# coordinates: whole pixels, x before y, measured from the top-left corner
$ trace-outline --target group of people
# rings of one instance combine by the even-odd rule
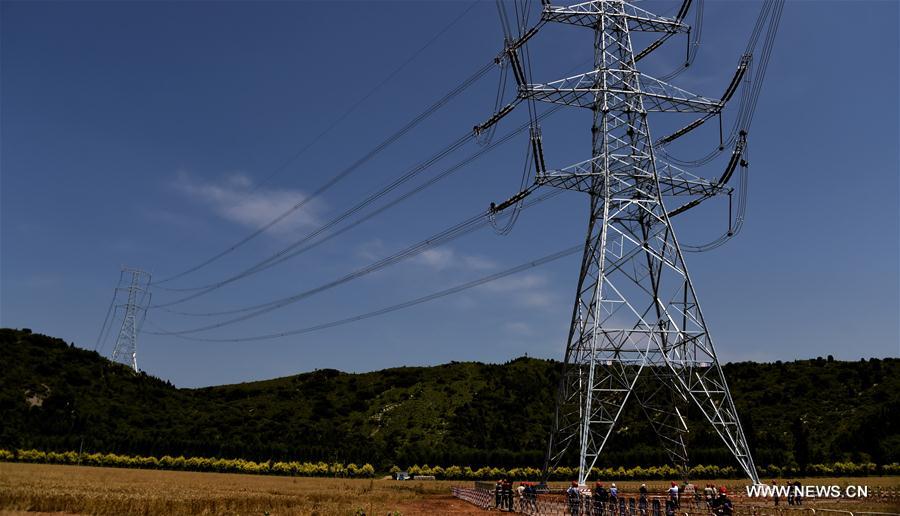
[[[512,483],[507,479],[499,479],[495,486],[495,507],[500,510],[504,510],[513,511],[513,492]]]
[[[580,488],[577,482],[573,481],[571,485],[566,491],[566,496],[569,513],[573,516],[612,516],[622,512],[624,500],[620,502],[618,489],[614,483],[607,489],[602,482],[597,482],[592,491]],[[724,486],[716,490],[714,485],[709,484],[704,491],[708,508],[718,516],[731,516],[733,512],[733,505]],[[650,514],[658,514],[662,512],[659,499],[654,499],[652,509],[649,497],[649,492],[646,484],[641,484],[636,507],[633,498],[629,500],[628,512],[633,513],[637,516],[646,516]],[[665,516],[674,516],[681,505],[681,495],[693,496],[696,492],[692,489],[680,489],[676,482],[672,482],[666,493],[665,502]]]
[[[585,514],[585,516],[602,516],[608,513],[613,514],[617,513],[618,503],[618,489],[615,483],[612,483],[608,490],[601,482],[597,482],[592,492],[586,490],[582,491],[579,487],[577,481],[572,481],[571,486],[566,490],[567,504],[570,512],[573,516],[578,515]],[[585,507],[586,511],[582,511],[582,501],[585,496],[591,502]]]
[[[502,511],[514,511],[514,492],[512,482],[507,479],[500,479],[495,485],[494,491],[495,495],[495,508]],[[520,510],[523,511],[530,506],[533,511],[536,507],[536,498],[537,492],[534,483],[528,482],[521,482],[515,491],[518,495]]]
[[[802,505],[803,498],[802,493],[802,487],[800,481],[795,481],[791,482],[790,480],[786,482],[789,488],[787,491],[787,501],[788,505]],[[779,506],[780,498],[779,493],[774,489],[777,485],[776,481],[772,480],[771,485],[773,486],[772,493],[772,498],[775,506]]]

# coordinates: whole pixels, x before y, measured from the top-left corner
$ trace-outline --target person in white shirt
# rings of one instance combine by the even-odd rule
[[[668,494],[669,498],[673,503],[676,508],[679,506],[679,489],[677,483],[673,481],[670,488],[669,487]]]

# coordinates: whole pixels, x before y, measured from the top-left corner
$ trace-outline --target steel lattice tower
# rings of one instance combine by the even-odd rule
[[[121,362],[131,366],[134,371],[138,372],[137,357],[137,343],[140,324],[150,299],[147,286],[150,282],[151,277],[149,273],[137,269],[123,268],[122,273],[130,275],[130,281],[127,287],[116,289],[125,292],[126,302],[116,307],[123,309],[123,318],[111,356],[111,360]]]
[[[636,56],[632,46],[631,31],[671,34],[690,30],[681,20],[684,8],[676,18],[663,18],[619,0],[597,0],[565,7],[544,4],[541,23],[556,22],[584,27],[594,31],[594,68],[590,72],[545,84],[528,84],[516,53],[537,29],[527,32],[517,41],[508,41],[504,59],[509,59],[519,86],[517,101],[540,101],[589,109],[592,113],[592,158],[561,170],[544,170],[539,130],[534,126],[532,140],[537,171],[535,185],[491,209],[496,213],[519,202],[535,188],[544,185],[587,193],[590,212],[552,432],[549,442],[545,473],[571,451],[578,450],[579,482],[584,485],[630,398],[640,405],[672,461],[686,470],[688,458],[685,443],[687,424],[681,412],[693,402],[731,451],[748,477],[758,484],[758,475],[670,219],[714,195],[732,192],[726,184],[730,171],[718,181],[702,179],[655,158],[648,120],[648,112],[698,113],[703,121],[720,113],[748,64],[745,56],[729,89],[720,101],[698,96],[639,72],[635,62],[654,49],[653,45]],[[742,130],[729,165],[731,172],[742,155],[746,135]],[[474,130],[480,133],[511,110],[509,106]],[[665,199],[681,198],[674,210],[666,211]],[[644,389],[634,389],[639,382],[653,384]]]

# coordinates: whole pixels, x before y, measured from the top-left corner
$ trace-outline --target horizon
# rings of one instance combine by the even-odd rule
[[[453,360],[441,363],[425,364],[413,364],[393,365],[377,369],[357,371],[349,371],[328,367],[294,372],[287,375],[228,383],[191,386],[181,386],[170,379],[142,371],[152,378],[169,383],[177,389],[199,389],[258,383],[262,383],[314,373],[320,371],[336,371],[341,374],[352,375],[363,375],[398,369],[426,369],[458,364],[469,364],[503,366],[519,360],[526,359],[562,363],[559,359],[551,357],[542,357],[530,356],[526,354],[503,361]],[[724,361],[720,362],[723,367],[730,364],[748,364],[767,365],[784,364],[800,362],[813,362],[821,360],[828,362],[840,362],[844,363],[893,360],[900,360],[900,357],[884,356],[861,357],[855,360],[841,359],[829,355],[804,358],[796,358],[789,360],[759,361],[748,360],[738,361]],[[29,331],[34,334],[61,340],[66,344],[76,347],[83,351],[95,352],[95,350],[80,347],[61,338],[35,331],[31,328],[18,328],[0,327],[0,330]],[[100,354],[100,358],[112,362],[109,357]]]

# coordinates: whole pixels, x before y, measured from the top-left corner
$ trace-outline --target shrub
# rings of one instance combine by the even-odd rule
[[[269,461],[259,463],[242,459],[236,459],[172,456],[166,455],[159,458],[148,456],[130,456],[113,454],[62,452],[20,449],[13,451],[0,449],[0,461],[64,464],[82,464],[96,466],[220,472],[301,476],[334,476],[360,478],[372,478],[376,469],[370,464],[359,465],[355,464]],[[541,470],[532,467],[510,469],[485,467],[474,470],[469,466],[426,466],[413,465],[407,469],[411,475],[433,475],[438,479],[459,480],[494,480],[505,477],[515,480],[540,480]],[[900,463],[878,465],[872,462],[856,463],[846,461],[829,464],[811,464],[806,467],[805,473],[812,476],[829,476],[900,475]],[[591,478],[605,481],[626,480],[659,480],[680,478],[680,473],[675,467],[666,465],[659,466],[624,468],[592,468]],[[696,465],[689,470],[692,478],[723,478],[736,477],[739,472],[734,466]],[[795,466],[768,465],[759,469],[761,475],[774,478],[799,476],[802,472]],[[572,480],[578,471],[565,465],[550,470],[550,480]],[[395,464],[390,470],[392,474],[403,470]]]
[[[444,470],[444,477],[448,479],[455,480],[460,479],[465,479],[464,470],[458,466],[450,466]]]

